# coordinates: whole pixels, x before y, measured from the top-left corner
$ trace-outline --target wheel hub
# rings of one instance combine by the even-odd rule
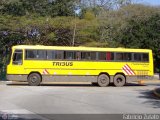
[[[106,80],[103,76],[101,79],[101,83],[104,83],[102,84],[106,83]]]
[[[31,80],[33,83],[37,81],[37,77],[35,76],[34,75],[31,79]]]

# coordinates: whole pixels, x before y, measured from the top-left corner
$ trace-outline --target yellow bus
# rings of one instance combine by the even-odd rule
[[[128,82],[152,79],[153,75],[153,63],[152,50],[146,49],[138,49],[116,48],[107,48],[85,47],[70,47],[54,46],[32,45],[18,45],[12,47],[12,50],[10,62],[7,68],[7,79],[13,81],[27,81],[29,85],[34,86],[40,85],[44,81],[50,82],[48,81],[57,82],[92,82],[93,84],[97,84],[102,87],[108,86],[111,82],[116,86],[123,86]]]

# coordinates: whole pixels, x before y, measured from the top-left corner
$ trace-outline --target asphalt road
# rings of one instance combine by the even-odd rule
[[[152,90],[157,87],[160,87],[160,83],[150,83],[143,86],[136,84],[129,84],[123,87],[116,87],[112,86],[106,87],[101,87],[93,86],[90,84],[44,84],[40,86],[29,86],[25,84],[10,84],[8,85],[4,84],[0,84],[0,114],[4,113],[11,114],[35,114],[34,118],[38,114],[122,114],[137,113],[160,114],[160,100],[153,95]],[[41,115],[37,116],[43,119],[48,117]]]

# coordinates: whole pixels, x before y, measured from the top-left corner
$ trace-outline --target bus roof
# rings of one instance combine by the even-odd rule
[[[51,46],[35,45],[18,45],[11,47],[14,49],[38,49],[53,50],[72,50],[76,51],[74,50],[79,51],[111,51],[115,52],[113,51],[126,52],[149,52],[152,50],[148,49],[141,49],[125,48],[108,48],[92,47],[86,47],[80,46],[76,47],[70,46]]]

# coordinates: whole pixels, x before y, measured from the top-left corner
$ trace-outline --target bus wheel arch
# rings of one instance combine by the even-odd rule
[[[116,87],[121,87],[125,85],[126,83],[126,77],[124,73],[117,73],[114,75],[113,82]]]
[[[110,82],[110,78],[109,74],[104,72],[105,73],[101,72],[103,73],[100,73],[97,79],[97,82],[100,87],[104,87],[108,86]]]
[[[108,76],[110,80],[110,75],[106,72],[102,72],[97,76],[101,76],[99,75],[104,74]]]
[[[42,81],[42,77],[40,73],[38,72],[32,72],[28,75],[27,80],[29,85],[32,86],[39,86]]]

